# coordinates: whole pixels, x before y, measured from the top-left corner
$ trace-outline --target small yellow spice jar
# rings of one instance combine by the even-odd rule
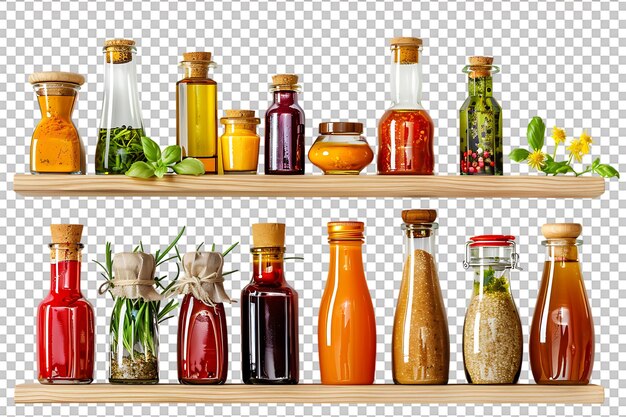
[[[220,123],[224,125],[224,132],[220,138],[221,158],[223,170],[224,174],[257,174],[260,138],[257,132],[257,127],[260,123],[260,119],[255,117],[254,110],[225,110],[225,117],[220,119]]]

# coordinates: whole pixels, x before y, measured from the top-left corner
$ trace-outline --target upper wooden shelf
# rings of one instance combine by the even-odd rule
[[[308,175],[300,176],[272,176],[260,175],[238,176],[170,176],[160,179],[136,179],[120,175],[42,175],[16,174],[14,178],[14,192],[26,196],[166,196],[233,197],[396,197],[419,198],[427,197],[438,198],[593,198],[602,195],[605,190],[605,181],[602,177],[544,176],[505,176],[497,177],[475,176],[379,176],[375,175],[341,176]]]
[[[267,403],[292,404],[306,403],[325,404],[469,404],[600,404],[604,402],[604,389],[598,385],[575,386],[535,385],[382,385],[338,386],[303,384],[287,386],[247,385],[229,384],[225,385],[197,386],[170,384],[146,385],[121,385],[101,384],[79,385],[45,385],[34,383],[15,386],[15,403],[211,403],[228,404]]]

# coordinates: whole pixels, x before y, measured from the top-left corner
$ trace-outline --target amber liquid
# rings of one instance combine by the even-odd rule
[[[579,263],[575,261],[549,261],[545,263],[541,285],[531,327],[530,340],[530,359],[532,372],[536,382],[542,384],[588,384],[592,373],[594,350],[594,333],[593,322]]]

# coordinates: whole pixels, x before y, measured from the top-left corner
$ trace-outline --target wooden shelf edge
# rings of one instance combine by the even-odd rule
[[[162,179],[141,180],[122,176],[88,175],[43,175],[15,174],[12,190],[23,196],[96,196],[219,197],[382,197],[433,198],[593,198],[601,196],[605,190],[605,179],[600,177],[546,176],[508,176],[490,177],[468,176],[381,176],[374,175],[340,176],[307,175],[301,176],[271,176],[261,175],[239,176],[167,176]]]
[[[444,385],[434,386],[384,385],[340,386],[304,384],[290,386],[250,385],[232,384],[208,386],[194,386],[174,384],[140,385],[93,384],[87,385],[44,385],[36,383],[15,385],[14,403],[164,403],[267,404],[485,404],[602,404],[604,400],[604,387],[597,385],[565,386],[524,384],[508,385]]]

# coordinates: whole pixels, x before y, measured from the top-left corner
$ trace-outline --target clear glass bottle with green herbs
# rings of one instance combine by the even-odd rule
[[[144,131],[137,88],[137,82],[136,65],[134,56],[136,52],[135,41],[127,39],[110,39],[105,42],[103,51],[105,56],[105,90],[95,157],[96,169],[96,174],[124,174],[135,161],[146,161],[141,142]]]
[[[517,268],[518,258],[514,236],[496,235],[473,236],[466,244],[464,267],[473,271],[473,282],[471,298],[466,313],[463,334],[463,355],[465,372],[468,382],[474,384],[512,384],[517,382],[520,374],[523,349],[523,338],[520,318],[512,294],[510,284],[510,271]]]
[[[492,95],[492,74],[499,73],[499,67],[492,65],[493,57],[474,56],[469,58],[470,65],[464,67],[463,72],[468,74],[468,97],[463,104],[460,110],[460,175],[503,175],[502,111],[501,107]]]

